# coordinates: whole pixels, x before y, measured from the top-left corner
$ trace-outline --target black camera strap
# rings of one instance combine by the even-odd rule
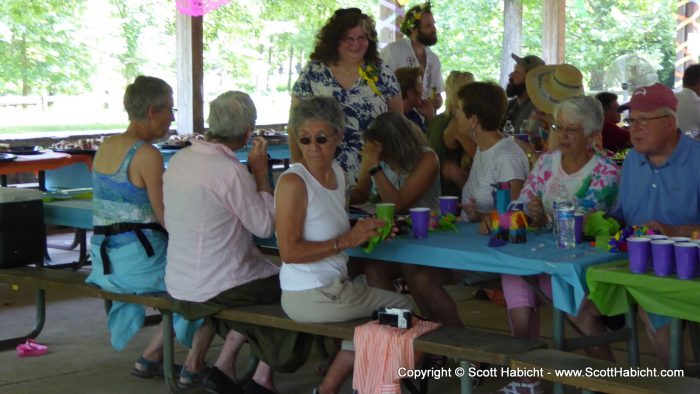
[[[167,236],[167,232],[163,226],[158,223],[136,223],[120,222],[109,225],[101,226],[94,226],[93,230],[94,234],[105,236],[100,245],[100,254],[102,261],[104,275],[111,275],[111,261],[107,252],[107,248],[108,240],[110,236],[133,231],[144,249],[148,257],[152,257],[155,253],[151,243],[143,232],[144,229],[148,229],[161,232]]]

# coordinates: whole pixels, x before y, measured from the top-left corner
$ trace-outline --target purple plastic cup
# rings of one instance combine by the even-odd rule
[[[653,240],[651,243],[652,254],[653,258],[653,270],[655,275],[660,276],[668,276],[674,274],[675,263],[673,246],[674,242],[670,240]]]
[[[430,208],[418,207],[416,208],[412,208],[409,210],[411,219],[414,238],[420,239],[427,238],[428,232],[428,227],[430,219]]]
[[[439,196],[439,203],[440,213],[443,215],[451,214],[456,215],[458,208],[458,197],[454,196]]]
[[[514,138],[518,139],[524,142],[529,143],[530,141],[530,136],[527,134],[522,133],[520,134],[514,134]]]
[[[583,224],[584,214],[582,213],[576,213],[574,216],[575,220],[575,224],[574,228],[575,232],[575,241],[578,245],[579,244],[583,242]]]
[[[667,239],[674,241],[675,243],[690,242],[691,240],[691,238],[678,236],[679,237],[670,237]]]
[[[684,242],[686,243],[678,243],[674,244],[674,249],[677,277],[681,279],[693,279],[697,277],[698,269],[698,246],[694,243]]]
[[[649,238],[639,237],[631,237],[627,239],[629,266],[631,272],[640,274],[645,273],[651,268],[651,241]]]

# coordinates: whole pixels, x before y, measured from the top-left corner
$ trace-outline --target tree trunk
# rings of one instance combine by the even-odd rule
[[[499,80],[500,85],[505,87],[508,82],[508,78],[514,66],[514,62],[511,57],[511,54],[514,53],[519,56],[524,56],[528,54],[522,54],[522,15],[523,9],[522,0],[504,0],[504,32],[501,59],[500,79]]]
[[[28,96],[31,90],[29,78],[28,74],[29,66],[28,58],[27,53],[27,49],[26,34],[22,34],[22,38],[19,42],[19,46],[21,53],[22,69],[21,73],[22,77],[22,96]]]
[[[287,91],[291,93],[291,83],[293,69],[292,71],[293,64],[294,54],[294,47],[290,46],[289,56],[288,71]]]
[[[266,78],[266,85],[265,90],[269,92],[270,90],[269,81],[270,83],[270,76],[273,71],[272,64],[272,45],[271,43],[268,49],[268,68]]]

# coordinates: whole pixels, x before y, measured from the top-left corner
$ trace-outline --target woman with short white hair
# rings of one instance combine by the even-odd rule
[[[123,100],[124,107],[130,119],[126,132],[106,138],[95,155],[93,166],[93,222],[94,234],[91,239],[92,270],[86,281],[111,292],[140,294],[165,291],[165,285],[163,280],[166,264],[167,233],[163,227],[163,196],[162,191],[163,161],[161,153],[152,145],[153,141],[161,138],[167,133],[174,118],[173,89],[163,79],[147,76],[139,76],[126,89]],[[140,305],[114,301],[108,313],[108,326],[111,333],[111,346],[122,351],[144,322],[145,308]],[[162,358],[163,342],[162,329],[158,330],[133,366],[132,375],[144,378],[164,375]],[[189,323],[176,314],[175,327],[179,340],[189,346],[191,335],[198,323]]]
[[[599,153],[594,147],[603,123],[603,107],[595,97],[577,96],[565,100],[555,106],[553,113],[558,140],[558,150],[543,154],[536,163],[527,179],[519,197],[526,205],[534,227],[542,227],[553,218],[553,199],[560,197],[574,200],[578,210],[586,214],[596,211],[607,211],[611,209],[616,197],[620,173],[618,166],[606,156]],[[539,322],[538,299],[535,293],[520,276],[503,274],[502,286],[507,306],[513,336],[539,338]],[[596,307],[586,298],[576,315],[571,318],[586,335],[597,335],[606,331]],[[534,392],[540,392],[539,382],[530,378],[509,383],[507,392],[517,392],[518,387],[530,389]],[[609,346],[585,348],[588,356],[615,361]],[[536,277],[542,291],[551,298],[551,277],[543,274]]]
[[[257,114],[254,104],[246,93],[231,90],[216,98],[211,104],[208,130],[203,141],[193,141],[191,146],[180,151],[172,158],[164,178],[165,218],[170,234],[167,271],[165,279],[168,291],[174,299],[174,309],[189,319],[206,318],[206,323],[195,338],[198,345],[189,353],[180,375],[180,383],[190,385],[202,382],[204,387],[214,392],[243,392],[236,381],[235,364],[237,354],[247,336],[253,353],[260,359],[250,387],[255,387],[255,393],[275,392],[273,370],[292,371],[303,363],[308,342],[303,334],[285,330],[278,330],[213,318],[221,310],[238,306],[277,303],[280,297],[278,268],[264,257],[255,244],[253,236],[264,238],[272,236],[275,228],[273,190],[268,180],[269,171],[265,138],[254,138],[245,164],[240,162],[236,152],[245,147],[254,128]],[[208,374],[203,361],[215,332],[226,340],[218,358]]]

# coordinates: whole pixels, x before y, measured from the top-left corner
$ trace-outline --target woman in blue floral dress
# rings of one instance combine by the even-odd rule
[[[388,66],[382,63],[377,50],[377,36],[375,24],[371,17],[356,8],[338,9],[320,31],[310,61],[303,69],[292,90],[292,107],[296,105],[300,97],[315,96],[330,96],[336,99],[345,113],[346,125],[342,142],[334,158],[345,172],[347,190],[355,184],[361,158],[360,154],[363,144],[361,137],[362,133],[373,119],[380,114],[389,111],[403,113],[403,108],[398,81]],[[296,162],[302,157],[297,143],[295,130],[290,130],[290,149],[292,161]]]

